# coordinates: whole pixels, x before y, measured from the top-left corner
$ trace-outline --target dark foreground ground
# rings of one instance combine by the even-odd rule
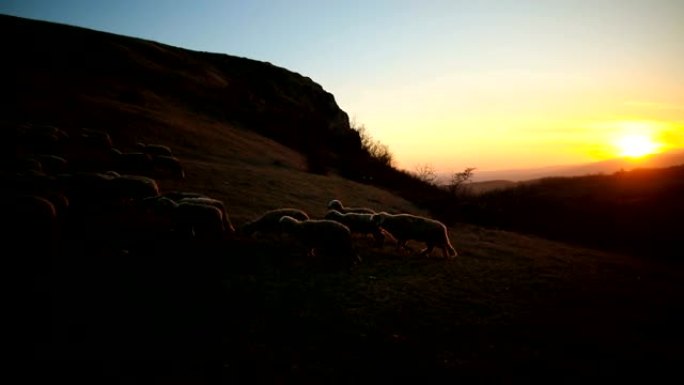
[[[103,244],[66,243],[52,261],[53,268],[32,275],[32,286],[15,313],[21,332],[14,335],[31,348],[28,375],[54,380],[129,383],[363,383],[413,380],[422,382],[545,383],[577,383],[589,381],[655,381],[677,373],[683,362],[681,323],[684,319],[681,266],[666,266],[593,252],[508,233],[467,227],[456,238],[462,254],[453,260],[396,255],[389,245],[381,252],[362,245],[363,263],[351,271],[337,269],[322,259],[304,258],[295,245],[286,242],[245,240],[206,242],[169,240],[136,245],[117,251]],[[26,255],[17,254],[15,260],[26,260]],[[22,263],[16,271],[27,271]]]

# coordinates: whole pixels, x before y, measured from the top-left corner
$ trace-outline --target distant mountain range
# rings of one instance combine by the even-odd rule
[[[619,158],[603,161],[577,165],[554,166],[529,169],[517,169],[494,171],[484,171],[480,172],[475,169],[473,180],[475,183],[497,181],[506,181],[513,182],[524,181],[548,177],[562,177],[577,176],[595,174],[609,174],[623,170],[627,171],[638,168],[657,168],[673,166],[684,164],[684,148],[663,153],[652,155],[641,159]],[[446,181],[451,175],[439,175]]]

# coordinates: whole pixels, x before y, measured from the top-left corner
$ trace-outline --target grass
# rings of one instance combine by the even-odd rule
[[[248,271],[226,270],[224,282],[229,318],[226,366],[227,376],[249,376],[258,372],[268,383],[282,378],[295,383],[346,383],[372,379],[385,380],[437,378],[481,380],[487,382],[515,382],[552,376],[560,382],[598,378],[609,380],[635,374],[648,375],[647,371],[660,365],[671,370],[678,361],[677,346],[682,341],[676,325],[681,320],[682,308],[679,302],[681,272],[644,265],[639,261],[625,262],[625,258],[508,233],[466,226],[451,232],[461,256],[450,260],[399,256],[389,251],[364,250],[364,263],[351,273],[327,271],[295,255],[275,267],[272,262]]]
[[[219,379],[229,383],[384,383],[393,382],[562,383],[636,381],[659,382],[683,365],[681,324],[684,320],[684,273],[680,262],[637,259],[472,225],[456,224],[448,230],[459,256],[453,259],[425,258],[396,253],[390,244],[381,250],[371,248],[367,239],[356,239],[363,262],[351,271],[332,268],[324,258],[306,258],[299,247],[286,239],[240,239],[205,243],[173,239],[149,240],[123,248],[77,238],[65,240],[52,262],[52,270],[33,281],[35,288],[16,313],[18,336],[36,349],[40,361],[31,369],[53,380],[65,372],[70,380],[85,375],[93,383],[109,377],[120,383],[212,383]],[[117,96],[116,79],[81,79],[77,70],[69,76],[44,79],[28,71],[15,118],[53,124],[75,135],[80,127],[106,129],[117,147],[129,151],[137,141],[169,145],[184,164],[186,180],[159,180],[161,190],[199,191],[224,201],[233,222],[238,226],[272,208],[292,206],[321,218],[330,199],[339,199],[346,205],[427,215],[423,209],[387,191],[331,175],[308,174],[305,156],[242,127],[198,111],[153,89],[135,89],[143,83],[132,80],[122,98]],[[29,266],[34,260],[26,250],[7,251],[7,260]],[[207,71],[208,84],[219,87],[225,79]],[[19,274],[18,289],[26,288],[29,281]],[[57,44],[48,52],[63,57]],[[185,95],[181,87],[168,95]],[[220,113],[224,105],[211,105]]]
[[[451,240],[459,255],[456,259],[424,258],[396,253],[392,244],[381,250],[371,248],[367,239],[356,239],[364,262],[350,272],[331,268],[324,259],[309,259],[290,241],[244,239],[208,244],[170,240],[142,245],[125,253],[98,245],[66,245],[62,255],[69,257],[39,291],[53,302],[50,343],[39,343],[41,356],[56,366],[85,362],[121,382],[202,383],[220,377],[226,382],[303,383],[358,383],[412,380],[427,382],[441,378],[451,381],[502,383],[610,381],[639,378],[654,380],[682,365],[683,273],[679,264],[640,260],[473,225],[458,224],[450,228]],[[125,129],[112,136],[121,147],[140,141],[170,145],[186,167],[186,180],[159,180],[162,190],[197,190],[223,200],[237,226],[272,208],[289,206],[304,209],[316,218],[324,215],[328,200],[338,198],[348,205],[366,206],[381,210],[426,214],[418,207],[386,191],[340,178],[306,173],[303,156],[272,141],[232,126],[176,111],[172,114],[150,111],[142,130]]]

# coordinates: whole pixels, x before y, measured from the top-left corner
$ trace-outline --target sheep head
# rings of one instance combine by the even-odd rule
[[[337,200],[331,200],[328,204],[328,209],[335,210],[342,210],[343,205],[342,205],[341,201]]]

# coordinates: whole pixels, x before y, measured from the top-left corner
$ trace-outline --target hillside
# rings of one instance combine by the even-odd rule
[[[210,119],[229,126],[245,127],[303,152],[314,163],[310,167],[321,168],[338,165],[337,157],[355,155],[360,149],[360,139],[358,133],[350,129],[347,115],[336,104],[333,96],[310,79],[271,64],[227,55],[191,51],[158,43],[79,28],[0,15],[2,42],[5,48],[4,65],[7,70],[0,74],[3,84],[9,85],[6,94],[12,97],[1,108],[3,120],[45,122],[67,127],[93,126],[106,130],[126,146],[125,139],[134,137],[143,141],[150,137],[183,150],[194,144],[181,141],[174,132],[156,127],[154,122],[158,116],[174,116],[179,112],[196,120]],[[76,110],[81,112],[76,115],[69,113]]]
[[[353,239],[363,262],[351,270],[332,268],[324,257],[310,258],[290,239],[235,236],[229,239],[182,238],[181,233],[139,234],[140,222],[125,222],[122,230],[107,222],[138,207],[135,202],[103,208],[96,195],[83,214],[67,208],[57,239],[40,238],[39,223],[25,220],[35,214],[9,200],[24,189],[37,189],[33,182],[60,179],[37,171],[31,157],[52,149],[69,160],[64,172],[106,171],[114,151],[79,147],[86,127],[111,136],[111,145],[124,152],[137,150],[137,141],[169,146],[185,170],[185,177],[156,178],[161,193],[177,190],[204,193],[223,202],[236,228],[270,208],[289,206],[304,209],[314,217],[323,216],[328,201],[336,197],[349,205],[429,215],[423,208],[384,189],[348,180],[334,173],[311,173],[312,159],[334,169],[337,161],[348,155],[337,135],[357,141],[331,95],[306,78],[268,64],[216,54],[200,53],[116,35],[4,16],[0,18],[5,60],[12,70],[2,73],[4,83],[12,85],[8,102],[3,104],[2,141],[3,212],[10,214],[11,231],[2,234],[16,295],[9,312],[14,333],[33,360],[22,376],[95,382],[142,383],[381,383],[399,381],[504,383],[662,380],[681,368],[684,274],[681,265],[611,254],[503,231],[455,222],[448,235],[460,255],[455,259],[424,258],[396,251],[391,241],[383,249],[372,248],[363,236]],[[43,131],[61,133],[59,138],[31,135]],[[89,220],[69,227],[80,214]]]
[[[511,187],[464,198],[464,218],[471,223],[536,234],[541,236],[613,251],[628,253],[650,259],[665,258],[680,260],[684,252],[681,242],[684,232],[679,223],[684,213],[684,206],[681,199],[684,193],[684,165],[666,168],[640,169],[620,172],[609,175],[595,175],[579,177],[557,177],[519,183]]]

